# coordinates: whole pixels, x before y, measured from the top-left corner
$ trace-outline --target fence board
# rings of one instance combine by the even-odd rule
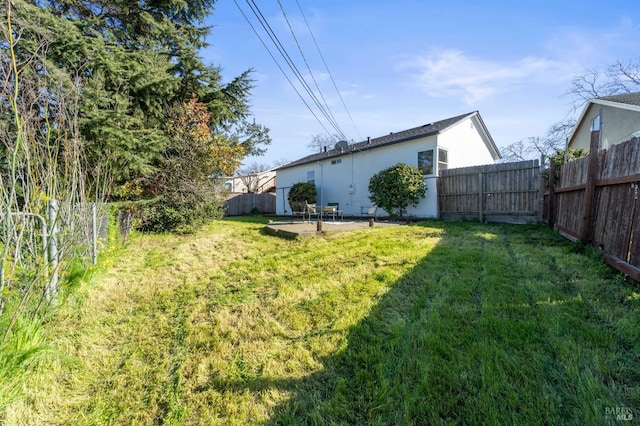
[[[276,209],[276,197],[275,193],[264,193],[256,194],[250,193],[248,194],[240,194],[226,200],[225,205],[225,216],[236,216],[249,214],[256,209],[261,213],[275,213]]]
[[[555,207],[551,213],[557,229],[573,237],[588,235],[588,241],[601,249],[608,263],[637,280],[640,276],[638,270],[640,266],[640,202],[638,198],[638,187],[640,183],[640,140],[634,139],[624,143],[613,145],[609,149],[599,151],[595,163],[595,190],[592,197],[594,216],[589,229],[583,229],[583,218],[589,213],[584,210],[590,206],[585,199],[586,186],[589,164],[589,157],[565,164],[559,168],[553,203]]]
[[[537,221],[542,207],[540,201],[540,168],[537,160],[497,164],[450,169],[441,171],[438,181],[438,191],[440,215],[444,219],[477,218],[481,220],[517,222],[526,222]]]

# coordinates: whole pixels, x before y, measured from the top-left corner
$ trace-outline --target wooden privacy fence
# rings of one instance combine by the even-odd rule
[[[540,165],[538,159],[520,162],[497,164],[450,169],[441,171],[438,181],[438,196],[440,216],[445,219],[477,218],[481,221],[514,222],[533,222],[542,220]]]
[[[549,191],[547,195],[545,217],[549,225],[555,228],[567,237],[581,240],[599,247],[608,263],[636,280],[640,280],[640,203],[638,199],[638,190],[640,182],[640,140],[634,139],[624,143],[611,146],[610,149],[598,151],[599,139],[599,132],[595,131],[591,134],[590,156],[582,159],[564,164],[556,170],[553,163],[550,172]]]
[[[275,193],[261,193],[259,194],[249,193],[234,196],[225,201],[225,216],[235,216],[249,214],[256,210],[261,213],[275,213],[276,209],[276,197]]]

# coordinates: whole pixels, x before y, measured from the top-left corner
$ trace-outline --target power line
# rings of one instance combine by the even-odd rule
[[[317,98],[284,47],[275,33],[262,13],[259,8],[253,0],[245,0],[265,31],[283,58],[302,86],[320,111],[336,131],[338,134],[343,135],[343,133],[335,122],[331,118],[326,110]]]
[[[254,0],[247,0],[245,1],[279,53],[295,76],[302,87],[306,92],[327,121],[335,131],[330,133],[318,117],[288,76],[274,55],[240,6],[236,0],[233,1],[258,38],[287,80],[290,85],[328,135],[332,136],[336,135],[340,138],[346,139],[346,137],[336,120],[328,105],[324,96],[313,74],[300,45],[296,37],[292,27],[280,2],[280,7],[286,20],[312,78],[316,86],[324,104],[320,101],[288,53],[275,32]]]
[[[269,48],[255,28],[244,12],[239,5],[236,0],[233,0],[240,12],[243,16],[258,38],[280,70],[291,86],[296,93],[300,98],[305,105],[327,134],[331,134],[306,101],[289,78],[286,73],[277,60]]]
[[[334,116],[329,107],[327,102],[313,73],[305,55],[299,42],[295,34],[291,24],[284,9],[280,0],[278,0],[278,4],[288,26],[292,36],[296,44],[306,66],[308,71],[323,102],[327,110],[333,121],[337,124]],[[342,131],[340,135],[342,139],[346,139],[346,137]]]
[[[362,137],[348,109],[339,89],[338,88],[331,72],[327,64],[313,33],[299,2],[299,0],[295,0],[306,25],[321,58],[327,72],[339,97],[344,108],[360,140],[362,140]]]

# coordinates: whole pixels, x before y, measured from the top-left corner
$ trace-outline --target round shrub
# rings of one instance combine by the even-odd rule
[[[315,185],[311,183],[305,182],[297,182],[290,188],[288,198],[289,203],[293,211],[300,211],[299,206],[304,204],[305,202],[312,204],[316,202],[317,194],[317,190]]]

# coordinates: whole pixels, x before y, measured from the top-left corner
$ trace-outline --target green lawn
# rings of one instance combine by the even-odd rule
[[[5,413],[8,424],[291,424],[615,424],[615,409],[631,409],[636,418],[640,417],[640,288],[610,271],[593,251],[580,252],[570,243],[542,226],[500,225],[430,221],[416,225],[368,229],[318,238],[288,241],[263,234],[260,220],[219,220],[193,236],[132,236],[126,248],[109,258],[103,267],[66,299],[45,330],[57,354],[25,388],[26,395]]]

